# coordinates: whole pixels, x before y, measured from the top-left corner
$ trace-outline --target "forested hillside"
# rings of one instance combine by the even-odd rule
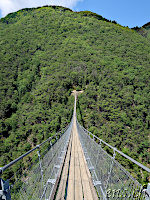
[[[135,30],[143,36],[149,38],[150,40],[150,22],[148,22],[148,23],[144,25],[141,27],[134,27],[133,30]]]
[[[11,14],[0,20],[0,74],[1,86],[0,105],[0,134],[1,150],[0,164],[4,165],[50,136],[69,123],[71,119],[74,99],[70,94],[73,89],[84,90],[84,93],[79,96],[78,107],[78,119],[83,125],[96,135],[124,152],[149,167],[150,159],[150,73],[150,39],[133,30],[119,25],[91,12],[82,12],[76,13],[66,8],[53,6],[34,9],[25,9]],[[148,175],[137,171],[131,170],[134,176],[142,182],[148,182]],[[122,161],[125,166],[129,164]]]

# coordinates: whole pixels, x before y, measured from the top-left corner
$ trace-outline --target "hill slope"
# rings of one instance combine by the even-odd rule
[[[133,30],[135,30],[143,36],[149,38],[150,40],[150,22],[147,23],[141,27],[134,27]]]
[[[5,164],[37,144],[51,135],[56,131],[65,126],[71,119],[73,104],[73,97],[70,97],[71,90],[75,87],[84,89],[84,93],[79,97],[78,110],[80,122],[87,128],[103,139],[144,164],[148,165],[149,161],[150,115],[149,111],[150,93],[150,86],[149,82],[150,72],[150,41],[146,38],[132,30],[128,28],[122,27],[90,12],[84,12],[76,13],[66,8],[54,6],[35,9],[25,9],[11,14],[0,20],[0,50],[1,102],[0,116],[1,130],[0,140],[3,147],[1,150],[1,164]],[[143,182],[147,181],[147,176],[139,172],[134,175],[140,180],[143,176]]]

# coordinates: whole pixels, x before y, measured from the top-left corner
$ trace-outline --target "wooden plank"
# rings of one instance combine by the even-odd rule
[[[94,187],[90,172],[88,168],[87,164],[82,147],[77,130],[76,123],[76,118],[74,117],[72,132],[72,145],[69,144],[68,152],[66,158],[60,184],[57,197],[56,196],[56,200],[64,199],[65,190],[66,186],[68,171],[69,170],[68,184],[67,191],[67,200],[84,200],[82,199],[89,200],[98,200],[98,195],[97,197],[96,191]],[[69,158],[70,160],[70,167],[69,164]]]
[[[84,154],[81,143],[79,139],[79,137],[78,133],[77,133],[77,137],[76,138],[78,141],[78,156],[80,168],[81,178],[83,190],[84,199],[88,200],[97,199],[98,199],[98,197],[95,190],[94,185],[90,183],[94,183],[92,181],[91,175],[88,168],[86,160]],[[77,129],[75,126],[75,131],[77,132]]]
[[[58,190],[56,198],[56,200],[64,199],[65,195],[66,184],[68,176],[68,171],[69,165],[70,155],[72,143],[72,133],[71,136],[68,149],[67,154],[65,161],[64,167],[63,170],[61,177],[61,179]]]
[[[66,160],[67,151],[69,146],[69,142],[68,142],[65,153],[63,157],[62,163],[60,167],[56,181],[51,195],[50,200],[54,200],[58,186],[58,184],[60,181],[62,171],[64,164],[65,158]],[[70,139],[69,140],[70,142]]]
[[[74,132],[73,134],[73,139],[72,143],[71,156],[70,164],[69,173],[68,183],[67,196],[67,200],[74,200],[74,151],[75,147],[74,136]]]
[[[76,129],[74,129],[75,133],[74,131],[75,137],[75,200],[79,200],[80,199],[82,200],[83,198],[82,184],[81,177],[82,176],[81,173],[80,169],[79,156],[79,151],[78,153],[79,149],[79,145],[78,143],[79,143],[77,135]]]

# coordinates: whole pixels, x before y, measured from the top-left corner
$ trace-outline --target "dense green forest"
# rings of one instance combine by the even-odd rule
[[[149,24],[144,27],[131,29],[119,25],[114,21],[112,22],[99,15],[87,11],[78,13],[66,8],[54,6],[47,6],[35,9],[24,9],[8,15],[0,21],[0,96],[0,165],[4,165],[30,149],[64,127],[70,122],[72,115],[74,98],[70,94],[73,89],[84,90],[84,93],[79,96],[77,108],[79,122],[93,133],[104,140],[145,165],[149,167],[150,159],[150,68],[150,55]],[[134,166],[130,166],[130,170],[137,179],[141,182],[148,182],[148,174],[139,170],[133,170]],[[128,162],[120,161],[128,168]]]

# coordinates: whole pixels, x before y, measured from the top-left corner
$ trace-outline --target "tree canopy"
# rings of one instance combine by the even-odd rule
[[[1,93],[0,98],[0,140],[1,144],[0,155],[0,161],[2,166],[49,137],[69,123],[71,119],[74,99],[70,95],[73,88],[85,90],[79,97],[78,106],[78,119],[85,127],[104,140],[112,145],[125,152],[133,158],[148,166],[149,166],[150,116],[150,51],[150,42],[149,37],[146,37],[135,30],[120,26],[116,22],[112,22],[95,13],[87,12],[73,12],[69,9],[56,6],[47,6],[39,8],[25,9],[8,15],[0,21],[0,89]],[[147,183],[148,175],[142,175],[138,169],[136,178]],[[148,33],[147,25],[145,29]]]

